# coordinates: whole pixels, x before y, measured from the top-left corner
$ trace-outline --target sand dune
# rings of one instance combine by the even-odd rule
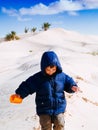
[[[35,35],[30,34],[27,36],[22,36],[21,40],[16,41],[4,42],[0,43],[0,129],[5,130],[40,130],[38,119],[39,120],[35,110],[35,103],[34,99],[35,95],[28,96],[23,102],[23,103],[19,105],[11,104],[9,102],[9,96],[14,93],[14,91],[22,81],[40,70],[40,59],[44,51],[51,50],[55,51],[58,55],[60,59],[62,67],[64,72],[70,75],[78,82],[78,86],[80,87],[82,91],[81,93],[71,94],[65,93],[68,102],[67,109],[65,113],[65,126],[66,130],[98,130],[98,122],[97,124],[98,118],[98,38],[95,36],[84,35],[73,31],[69,31],[59,28],[54,28],[56,29],[51,29],[47,31],[41,32]]]

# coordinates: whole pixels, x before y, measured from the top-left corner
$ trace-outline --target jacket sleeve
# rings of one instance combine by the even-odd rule
[[[77,86],[78,87],[76,83],[73,79],[73,78],[67,75],[65,77],[65,86],[64,90],[69,93],[73,93],[75,92],[71,89],[72,87],[73,86]]]
[[[36,90],[36,82],[34,77],[33,76],[29,78],[25,81],[23,82],[22,82],[16,90],[15,93],[21,96],[22,99],[26,97],[30,94],[33,94]]]

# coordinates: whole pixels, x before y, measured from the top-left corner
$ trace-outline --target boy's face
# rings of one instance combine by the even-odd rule
[[[46,74],[47,74],[51,76],[52,75],[56,72],[57,68],[56,66],[50,67],[52,66],[48,66],[48,68],[47,66],[45,70]]]

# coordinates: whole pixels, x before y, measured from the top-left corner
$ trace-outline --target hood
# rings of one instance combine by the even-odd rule
[[[46,51],[48,52],[44,52],[41,59],[41,70],[44,74],[45,70],[45,68],[51,65],[57,66],[57,72],[62,72],[62,68],[60,63],[58,57],[55,52],[51,51]]]

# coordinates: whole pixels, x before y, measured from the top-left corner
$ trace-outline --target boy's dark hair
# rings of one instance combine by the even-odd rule
[[[51,65],[48,67],[52,68],[56,65]]]

